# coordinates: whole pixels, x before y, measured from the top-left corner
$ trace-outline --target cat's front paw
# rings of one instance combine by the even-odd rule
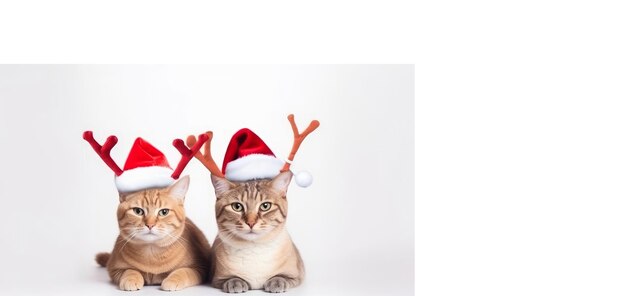
[[[165,291],[176,291],[181,290],[187,287],[202,283],[202,276],[199,271],[191,268],[181,268],[172,272],[162,281],[161,285],[161,289]]]
[[[239,278],[233,278],[228,280],[223,284],[222,289],[224,292],[231,293],[240,293],[245,292],[249,290],[249,286],[246,282]]]
[[[264,291],[272,293],[281,293],[286,292],[288,288],[288,284],[287,280],[282,277],[278,276],[277,276],[268,280],[264,285]]]
[[[139,274],[130,274],[122,277],[119,284],[120,289],[126,291],[134,291],[139,290],[144,287],[144,282],[143,277]]]
[[[177,278],[173,278],[167,277],[169,278],[164,279],[162,283],[161,284],[161,289],[165,291],[176,291],[184,289],[187,286],[183,280]]]

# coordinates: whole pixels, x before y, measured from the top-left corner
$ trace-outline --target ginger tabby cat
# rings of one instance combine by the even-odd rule
[[[118,285],[121,290],[132,291],[141,289],[145,285],[160,284],[162,290],[173,291],[200,284],[209,278],[210,245],[205,237],[192,221],[186,218],[183,205],[190,178],[186,175],[170,186],[165,188],[143,190],[126,194],[120,194],[120,202],[117,212],[120,234],[111,253],[98,253],[95,260],[102,266],[106,267],[112,282]]]
[[[224,178],[213,175],[211,176],[216,193],[217,200],[215,206],[219,232],[214,242],[211,262],[214,273],[212,286],[229,293],[238,293],[253,289],[260,289],[274,293],[283,292],[302,283],[305,271],[302,260],[285,227],[287,212],[286,192],[292,176],[289,170],[270,180],[266,179],[243,182],[231,182]]]

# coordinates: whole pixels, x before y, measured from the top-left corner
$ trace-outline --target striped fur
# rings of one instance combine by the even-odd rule
[[[206,238],[190,219],[186,219],[183,204],[189,181],[189,177],[184,177],[169,187],[161,189],[150,189],[128,194],[121,194],[117,213],[120,233],[111,254],[101,253],[96,256],[96,261],[101,265],[106,266],[111,279],[120,289],[129,291],[141,289],[144,285],[160,284],[162,289],[167,291],[180,290],[190,286],[200,284],[208,278],[210,269],[209,259],[210,255],[210,246]],[[170,209],[167,214],[158,214],[161,209]],[[145,213],[137,214],[135,208],[141,209]]]
[[[243,182],[231,182],[223,178],[211,176],[216,192],[216,217],[219,231],[213,246],[213,268],[214,274],[212,285],[226,292],[243,292],[249,289],[262,289],[269,292],[283,292],[300,284],[304,277],[304,266],[302,260],[285,227],[288,210],[286,191],[292,176],[291,172],[287,171],[270,180],[258,180]],[[269,209],[264,208],[264,203],[271,203]],[[237,203],[241,204],[241,208],[233,205]]]

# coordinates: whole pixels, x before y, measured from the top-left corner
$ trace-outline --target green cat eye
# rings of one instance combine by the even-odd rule
[[[158,214],[160,215],[158,216],[166,216],[169,212],[171,210],[167,209],[161,209]]]
[[[132,209],[135,214],[140,215],[140,216],[144,214],[144,212],[142,208],[134,207],[136,208],[132,208]]]
[[[272,204],[269,202],[265,202],[260,205],[260,209],[263,211],[267,211],[271,208]]]
[[[241,212],[243,209],[243,205],[240,203],[236,202],[231,204],[232,209],[237,212]]]

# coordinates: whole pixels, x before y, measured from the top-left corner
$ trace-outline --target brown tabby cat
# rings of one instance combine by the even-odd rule
[[[293,175],[289,170],[270,180],[258,180],[243,182],[231,182],[223,178],[212,175],[212,180],[216,193],[216,215],[219,231],[214,243],[212,263],[214,275],[211,285],[229,293],[238,293],[253,289],[263,289],[268,292],[283,292],[300,284],[304,277],[304,266],[300,255],[285,228],[287,213],[286,191]]]
[[[127,194],[120,194],[120,203],[118,207],[117,214],[120,231],[112,253],[99,253],[96,257],[96,261],[102,266],[107,268],[111,279],[120,289],[128,291],[139,290],[146,284],[161,284],[161,290],[172,291],[179,290],[204,282],[209,276],[210,245],[200,230],[195,226],[191,220],[186,219],[183,204],[189,183],[189,177],[185,176],[172,185],[166,188],[144,190]]]

